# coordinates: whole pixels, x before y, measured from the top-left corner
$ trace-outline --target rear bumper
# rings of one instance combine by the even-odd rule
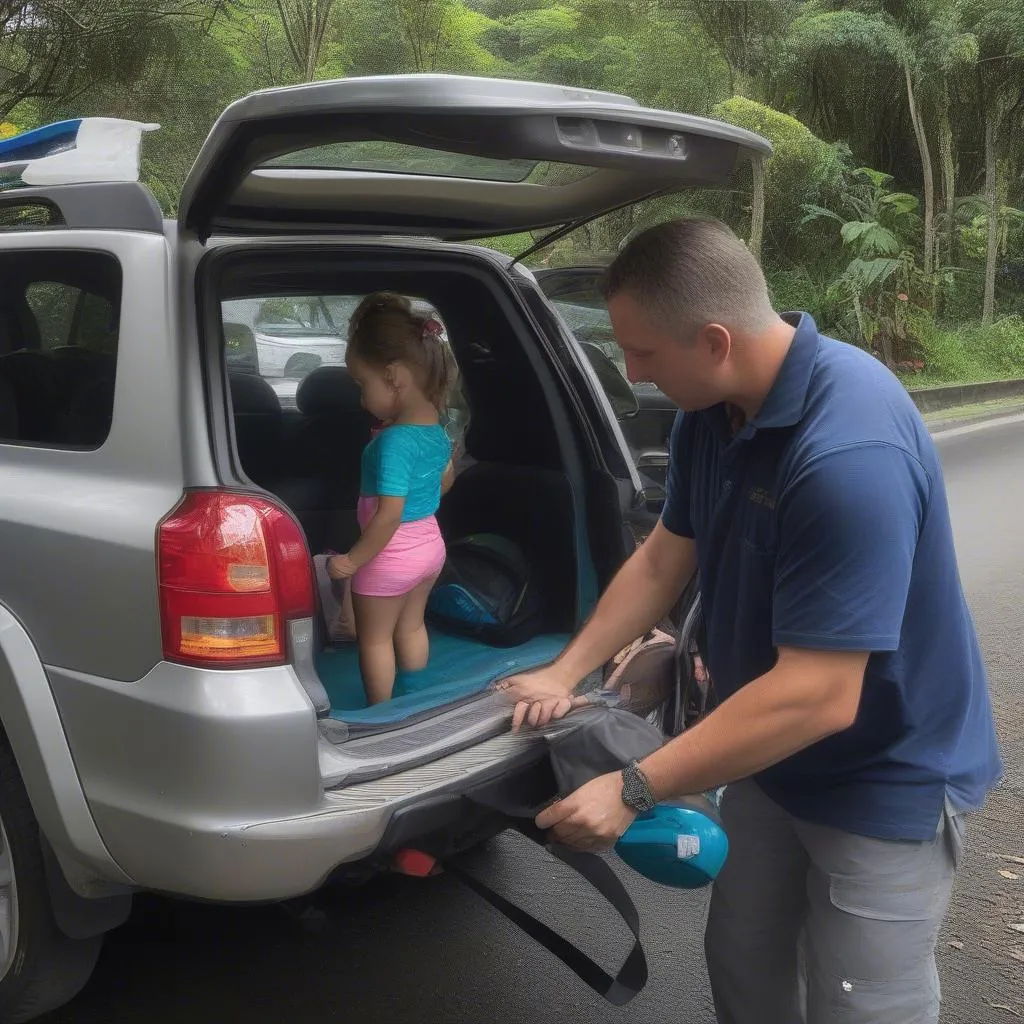
[[[338,791],[325,791],[313,810],[294,816],[230,824],[221,822],[180,822],[109,806],[95,808],[105,838],[139,888],[218,902],[256,902],[288,899],[316,890],[333,878],[363,879],[386,869],[397,850],[411,846],[441,858],[492,836],[506,827],[500,818],[470,799],[471,792],[498,783],[549,795],[550,766],[542,743],[501,736],[420,769]],[[446,770],[459,777],[440,782],[438,772]]]
[[[546,766],[545,745],[536,737],[502,733],[416,767],[374,780],[330,790],[322,769],[332,747],[320,731],[311,702],[290,667],[244,672],[204,672],[163,664],[139,682],[124,684],[50,668],[50,678],[88,805],[104,843],[130,883],[139,888],[219,902],[274,901],[314,891],[335,873],[358,875],[384,866],[396,849],[410,844],[440,855],[494,832],[501,825],[463,799],[469,789],[498,777],[532,779]]]

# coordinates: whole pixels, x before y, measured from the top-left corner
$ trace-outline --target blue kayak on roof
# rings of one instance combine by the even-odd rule
[[[154,130],[160,126],[123,119],[95,117],[65,120],[37,128],[0,141],[0,189],[93,182],[139,181],[141,144],[143,133]]]

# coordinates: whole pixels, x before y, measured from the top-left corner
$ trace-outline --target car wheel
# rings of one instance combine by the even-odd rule
[[[288,358],[283,375],[290,378],[302,378],[320,367],[322,363],[321,358],[315,354],[301,353]]]
[[[70,939],[59,930],[51,908],[39,830],[14,757],[5,736],[0,733],[0,1022],[15,1024],[30,1021],[68,1002],[82,989],[93,971],[102,943],[102,935],[80,940]]]

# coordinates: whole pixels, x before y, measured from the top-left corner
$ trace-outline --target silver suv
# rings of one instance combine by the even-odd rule
[[[0,1020],[26,1021],[70,999],[88,979],[104,932],[121,923],[140,889],[221,902],[285,901],[337,879],[369,878],[410,846],[442,857],[482,840],[502,827],[473,795],[500,780],[540,799],[553,793],[543,742],[509,732],[510,711],[489,690],[495,678],[551,660],[583,619],[632,544],[630,524],[651,515],[617,417],[596,369],[522,263],[469,240],[574,225],[647,197],[726,180],[739,160],[770,151],[760,137],[706,119],[642,108],[626,97],[531,83],[439,76],[402,76],[335,81],[260,92],[234,103],[215,124],[185,184],[177,222],[167,220],[139,181],[76,179],[71,126],[57,174],[32,174],[34,155],[8,143],[0,158],[0,671]],[[330,318],[381,287],[400,291],[438,310],[456,357],[468,418],[459,475],[438,516],[449,540],[486,530],[520,543],[545,589],[545,628],[523,646],[500,649],[438,634],[429,668],[386,704],[366,709],[353,651],[327,644],[319,617],[311,555],[353,543],[359,459],[370,426],[341,360],[309,360],[288,402],[270,386],[279,366],[246,365],[238,331],[238,303],[275,299],[326,311],[339,345],[346,326]]]

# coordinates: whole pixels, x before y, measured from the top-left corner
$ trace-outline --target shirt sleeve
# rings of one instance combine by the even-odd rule
[[[691,428],[689,422],[681,411],[676,416],[670,436],[669,455],[666,483],[666,498],[661,517],[662,524],[673,534],[692,539],[694,535],[690,510]]]
[[[924,467],[911,454],[891,445],[877,444],[844,448],[820,457],[807,466],[779,498],[779,540],[774,581],[773,644],[822,650],[879,652],[897,650],[916,551],[931,484]]]
[[[376,439],[376,464],[377,496],[404,497],[408,496],[416,459],[416,452],[402,431],[386,429]]]

